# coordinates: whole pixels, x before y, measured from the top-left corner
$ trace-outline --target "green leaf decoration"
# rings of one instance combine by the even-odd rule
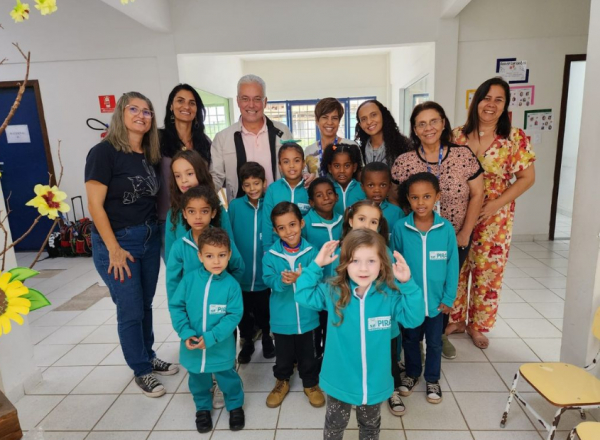
[[[29,288],[29,293],[25,295],[19,297],[29,299],[31,303],[30,312],[47,306],[51,304],[50,302],[42,293],[35,289]]]
[[[39,272],[28,268],[22,267],[18,267],[10,270],[8,272],[12,274],[11,280],[9,281],[16,281],[14,280],[23,281],[39,274]]]

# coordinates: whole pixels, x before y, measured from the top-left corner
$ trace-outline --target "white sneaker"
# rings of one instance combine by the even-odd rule
[[[213,395],[213,401],[212,401],[214,410],[215,409],[220,409],[224,407],[225,406],[224,397],[224,396],[222,392],[217,384],[214,388]]]

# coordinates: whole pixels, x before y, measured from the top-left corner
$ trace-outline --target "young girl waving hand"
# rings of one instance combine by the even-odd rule
[[[327,332],[328,336],[320,378],[321,387],[328,394],[324,438],[341,440],[349,420],[351,405],[356,405],[360,439],[378,439],[380,427],[380,404],[391,396],[394,388],[391,372],[391,353],[389,349],[394,321],[408,328],[418,327],[423,321],[425,312],[422,291],[411,278],[410,269],[399,252],[393,253],[396,261],[392,266],[383,237],[375,231],[359,229],[349,233],[343,243],[336,277],[327,283],[321,283],[322,268],[338,257],[333,255],[339,241],[330,241],[323,246],[315,260],[303,270],[297,281],[296,301],[309,308],[328,311]]]

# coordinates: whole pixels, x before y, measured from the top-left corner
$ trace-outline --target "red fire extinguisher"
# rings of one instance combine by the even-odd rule
[[[109,125],[95,118],[88,118],[86,121],[87,126],[91,129],[94,130],[102,131],[101,135],[101,139],[104,139],[108,132]],[[95,125],[100,123],[100,127],[91,125],[92,121]]]

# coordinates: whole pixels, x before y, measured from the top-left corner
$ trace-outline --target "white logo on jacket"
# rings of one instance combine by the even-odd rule
[[[429,255],[429,259],[432,260],[447,260],[447,251],[430,251]]]
[[[217,304],[211,304],[209,310],[209,314],[213,315],[218,314],[225,314],[227,306],[224,303],[223,305]]]
[[[391,316],[384,316],[378,317],[368,318],[368,331],[385,330],[391,328]]]

